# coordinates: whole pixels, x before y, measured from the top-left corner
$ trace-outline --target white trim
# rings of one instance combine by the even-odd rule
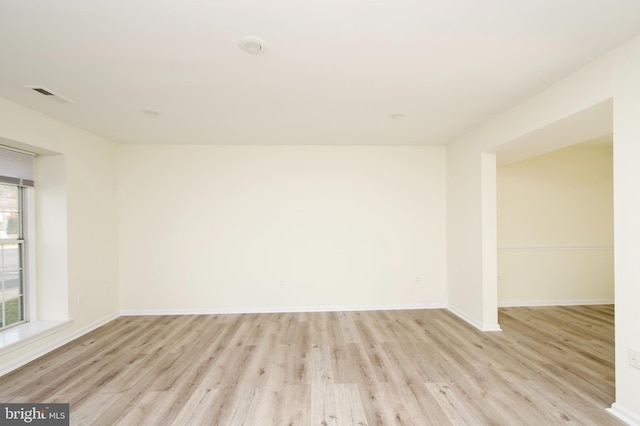
[[[484,332],[503,331],[498,323],[492,324],[482,324],[478,322],[474,319],[465,313],[450,305],[446,308],[452,313],[479,330]]]
[[[119,313],[115,313],[94,322],[57,341],[36,350],[32,351],[8,364],[0,367],[0,377],[52,351],[112,321],[121,316],[146,315],[196,315],[262,313],[287,313],[353,311],[398,310],[447,309],[470,324],[482,331],[501,331],[499,324],[487,324],[481,325],[465,314],[452,307],[442,303],[430,303],[428,304],[400,305],[376,305],[324,306],[290,307],[264,308],[225,308],[203,309],[158,309],[136,310],[124,310]],[[72,320],[59,322],[55,327],[51,327],[46,333],[42,333],[30,340],[25,340],[21,343],[11,346],[11,350],[24,346],[37,340],[53,334],[72,325]]]
[[[486,332],[496,332],[503,331],[498,323],[494,323],[492,324],[483,324],[481,330],[481,331]]]
[[[229,314],[279,313],[294,313],[317,312],[361,311],[408,310],[431,309],[445,309],[447,304],[441,303],[432,303],[430,304],[400,305],[374,305],[324,306],[281,307],[256,307],[234,308],[210,308],[162,309],[150,309],[122,310],[119,314],[123,316],[160,315],[206,315]]]
[[[582,245],[578,246],[508,246],[498,247],[498,251],[504,252],[505,251],[509,252],[536,251],[574,251],[613,250],[615,246],[611,245]]]
[[[68,327],[72,324],[72,320],[63,320],[59,321],[39,321],[29,322],[9,328],[0,332],[0,356],[41,339]]]
[[[631,426],[640,426],[640,415],[637,414],[625,408],[618,403],[613,403],[611,408],[606,409],[609,413]]]
[[[504,301],[498,302],[498,307],[532,307],[555,306],[567,306],[590,305],[605,305],[614,304],[614,299],[574,299],[572,300],[553,300],[531,301]]]
[[[34,322],[40,320],[37,316],[37,294],[36,290],[37,276],[35,263],[36,255],[36,229],[35,225],[36,221],[35,213],[36,209],[35,197],[33,189],[27,187],[22,190],[24,199],[23,206],[23,230],[25,257],[23,260],[23,268],[25,268],[26,274],[24,281],[25,305],[25,314],[28,321]]]
[[[30,352],[7,364],[0,367],[0,377],[50,352],[82,336],[119,317],[118,313],[115,313],[96,321],[88,325],[61,339],[55,341],[50,344]],[[45,335],[50,335],[58,331],[71,325],[72,319],[64,322],[65,326],[51,331],[51,332]],[[10,348],[15,350],[15,345]],[[32,340],[26,343],[34,342]],[[43,336],[39,336],[38,338],[45,337]]]

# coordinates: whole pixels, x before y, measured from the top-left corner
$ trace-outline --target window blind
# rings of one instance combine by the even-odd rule
[[[3,146],[0,146],[0,183],[23,186],[34,187],[34,160],[35,154],[30,153]]]

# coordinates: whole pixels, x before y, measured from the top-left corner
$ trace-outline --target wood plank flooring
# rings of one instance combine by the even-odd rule
[[[613,306],[599,306],[523,308],[503,308],[498,315],[503,332],[481,333],[445,310],[218,315],[122,317],[0,379],[0,402],[70,402],[73,425],[466,425],[623,425],[604,410],[614,402]]]

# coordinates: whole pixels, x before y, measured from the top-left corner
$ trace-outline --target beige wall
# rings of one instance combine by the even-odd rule
[[[119,195],[121,308],[126,312],[200,312],[439,306],[446,305],[445,274],[446,220],[445,147],[193,146],[119,146]]]
[[[612,74],[615,80],[614,91],[614,227],[615,253],[616,355],[616,411],[628,414],[635,423],[640,424],[640,370],[629,365],[629,348],[640,349],[640,219],[640,168],[637,163],[640,155],[640,90],[640,36],[620,48],[618,65]]]
[[[613,166],[611,145],[588,145],[580,144],[505,166],[497,168],[498,268],[498,300],[501,305],[613,303]]]
[[[118,279],[117,272],[116,147],[113,143],[0,98],[0,137],[3,144],[9,144],[40,153],[36,160],[35,222],[36,230],[35,252],[37,256],[35,273],[38,305],[34,313],[41,320],[72,320],[70,326],[53,334],[0,356],[0,371],[4,371],[83,333],[116,316],[119,312]]]

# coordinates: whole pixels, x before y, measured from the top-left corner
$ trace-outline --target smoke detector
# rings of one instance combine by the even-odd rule
[[[254,36],[245,36],[240,39],[239,44],[240,48],[247,53],[252,54],[260,54],[264,52],[266,48],[266,42],[261,38]]]

